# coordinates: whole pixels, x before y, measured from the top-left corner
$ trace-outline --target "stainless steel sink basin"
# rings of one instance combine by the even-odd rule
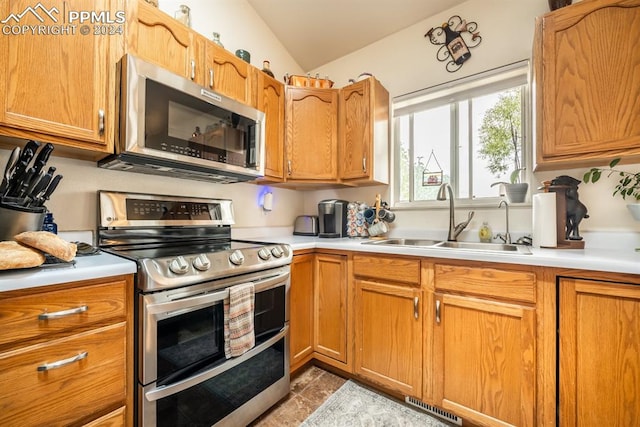
[[[363,244],[371,245],[394,246],[420,247],[429,248],[433,248],[470,250],[484,252],[500,252],[514,254],[532,254],[528,246],[512,244],[489,243],[471,242],[443,241],[427,239],[416,239],[394,238],[396,239],[375,240],[363,242]]]
[[[435,245],[443,242],[439,240],[421,239],[414,239],[396,238],[398,239],[374,240],[362,243],[364,244],[379,245],[407,246],[417,247],[431,247]]]
[[[469,242],[443,241],[434,246],[434,247],[457,249],[462,249],[479,251],[502,252],[525,254],[532,254],[528,246],[522,245],[511,244],[491,243]]]

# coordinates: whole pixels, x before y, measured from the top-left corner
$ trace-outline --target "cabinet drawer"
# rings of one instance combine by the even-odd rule
[[[512,300],[524,301],[532,303],[536,301],[536,277],[534,273],[530,272],[477,267],[470,267],[440,264],[435,264],[435,289],[444,290]]]
[[[353,258],[353,267],[354,275],[397,282],[402,282],[419,285],[420,283],[420,260],[395,257],[375,256],[367,256],[355,255]]]
[[[0,299],[0,346],[12,342],[17,342],[38,337],[45,338],[49,335],[96,323],[109,319],[125,320],[126,316],[126,295],[127,287],[125,281],[114,281],[105,283],[55,291],[51,291],[4,299]],[[47,320],[43,315],[51,316]]]
[[[123,322],[57,340],[0,354],[0,388],[3,392],[3,397],[0,403],[0,425],[39,425],[56,426],[69,425],[99,411],[120,406],[125,403],[126,389],[126,378],[129,374],[126,364],[126,323]],[[39,370],[45,365],[72,358],[84,352],[88,353],[85,358],[46,370]]]
[[[84,425],[84,427],[120,427],[126,425],[126,409],[123,405],[123,407],[117,409],[106,415]]]

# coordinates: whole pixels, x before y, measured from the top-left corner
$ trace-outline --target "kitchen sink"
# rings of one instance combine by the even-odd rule
[[[502,252],[525,254],[532,254],[528,246],[522,245],[499,243],[464,242],[450,241],[443,241],[434,246],[436,247],[458,249],[463,249],[479,251]]]
[[[426,247],[430,247],[443,242],[438,240],[422,239],[412,239],[396,238],[398,239],[374,240],[362,243],[364,244],[379,245],[386,245],[405,246],[409,246],[416,247],[414,246]]]
[[[427,248],[442,249],[453,249],[470,250],[484,252],[500,252],[514,254],[532,254],[528,246],[522,245],[499,243],[462,242],[454,241],[443,241],[427,239],[416,239],[394,238],[396,239],[375,240],[362,243],[369,245],[394,246],[421,247]]]

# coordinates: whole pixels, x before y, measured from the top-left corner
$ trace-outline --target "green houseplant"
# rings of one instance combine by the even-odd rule
[[[640,172],[629,172],[616,169],[614,168],[621,160],[621,158],[614,158],[609,164],[609,168],[590,168],[584,175],[582,180],[586,183],[594,183],[598,182],[604,173],[608,173],[607,178],[615,174],[619,177],[618,182],[614,188],[612,195],[614,197],[619,196],[624,200],[631,199],[635,202],[627,205],[635,220],[640,221],[640,190]]]

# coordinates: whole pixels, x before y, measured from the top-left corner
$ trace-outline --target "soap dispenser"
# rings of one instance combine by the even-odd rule
[[[479,236],[480,242],[486,243],[490,243],[492,238],[492,231],[490,227],[486,221],[485,220],[479,230]]]

